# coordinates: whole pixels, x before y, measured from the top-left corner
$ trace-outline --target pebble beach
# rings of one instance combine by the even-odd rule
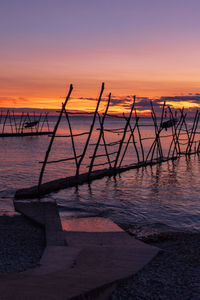
[[[0,216],[0,273],[11,273],[20,272],[24,271],[28,269],[34,268],[38,265],[44,249],[45,247],[45,234],[44,229],[29,220],[21,215],[17,214],[13,216],[8,216],[6,215]]]
[[[163,231],[165,232],[151,234],[143,237],[140,231],[139,239],[147,243],[155,246],[161,249],[160,253],[148,264],[134,276],[131,278],[118,285],[116,290],[115,290],[109,300],[133,299],[136,300],[159,300],[157,299],[170,300],[178,299],[185,300],[200,300],[200,234],[198,233],[167,231]],[[126,228],[127,232],[133,233],[132,228]]]
[[[129,226],[125,226],[121,225],[128,233],[145,242],[160,248],[160,252],[155,258],[133,277],[118,284],[115,290],[110,297],[109,300],[128,299],[142,299],[146,300],[169,299],[179,299],[183,300],[190,299],[196,300],[200,299],[200,234],[196,233],[167,231],[156,231],[150,234],[145,233]],[[0,274],[21,272],[38,266],[45,246],[45,234],[44,229],[21,215],[17,214],[13,216],[7,216],[5,215],[0,217]]]

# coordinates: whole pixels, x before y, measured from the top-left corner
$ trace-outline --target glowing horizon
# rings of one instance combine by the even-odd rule
[[[200,92],[200,67],[199,50],[200,46],[199,35],[200,20],[199,16],[200,2],[196,0],[168,1],[162,2],[157,0],[141,1],[111,1],[102,0],[101,2],[86,0],[68,1],[60,0],[58,4],[51,0],[28,2],[24,0],[20,0],[15,3],[4,1],[0,4],[1,30],[1,47],[0,52],[1,64],[0,87],[0,107],[55,109],[59,109],[71,82],[74,86],[72,97],[69,104],[72,110],[89,110],[94,108],[96,102],[87,100],[89,98],[97,100],[101,82],[105,82],[104,98],[111,92],[114,99],[122,100],[122,105],[112,106],[112,110],[118,112],[124,112],[123,99],[134,94],[139,98],[146,97],[156,102],[158,98],[169,100],[174,108],[184,107],[191,110],[199,107],[200,101],[198,97]],[[141,111],[145,113],[146,107],[141,107]],[[171,97],[176,98],[175,102]],[[191,95],[192,99],[187,98]]]

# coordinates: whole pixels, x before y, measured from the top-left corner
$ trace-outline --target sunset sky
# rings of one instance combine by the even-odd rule
[[[165,99],[177,107],[184,106],[194,108],[200,105],[200,0],[103,0],[99,1],[93,0],[0,0],[0,39],[0,58],[1,62],[0,77],[0,107],[14,107],[59,108],[70,84],[73,83],[74,87],[69,109],[93,109],[102,81],[105,82],[105,97],[112,91],[112,110],[123,111],[129,100],[131,95],[136,95],[141,109],[146,109],[147,98],[155,99],[155,103],[159,103]]]

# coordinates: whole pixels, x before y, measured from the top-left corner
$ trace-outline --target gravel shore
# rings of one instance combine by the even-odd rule
[[[148,232],[148,227],[144,230],[139,230],[126,225],[123,228],[129,233],[134,235],[139,239],[149,244],[159,247],[161,251],[155,258],[133,277],[119,284],[109,299],[112,300],[124,299],[129,300],[154,300],[163,299],[172,300],[176,299],[185,300],[200,300],[200,233],[194,233],[178,232],[166,230],[157,230],[153,231],[152,229]],[[45,246],[45,234],[43,229],[30,221],[26,218],[20,215],[13,216],[0,216],[0,272],[5,273],[20,272],[37,266],[39,262]]]
[[[30,221],[26,218],[20,215],[8,216],[4,215],[0,217],[0,272],[5,273],[20,272],[32,268],[36,267],[39,262],[43,252],[45,245],[45,234],[43,229]]]
[[[159,300],[157,299],[173,300],[177,299],[184,300],[200,300],[200,233],[173,232],[165,231],[164,232],[151,234],[146,236],[140,236],[139,239],[149,244],[159,247],[161,251],[156,257],[132,278],[118,285],[117,289],[113,293],[109,300],[127,299],[126,300],[132,299],[137,300]],[[127,231],[131,233],[131,229],[126,228]]]

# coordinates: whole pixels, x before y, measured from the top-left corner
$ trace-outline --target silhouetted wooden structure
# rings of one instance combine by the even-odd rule
[[[142,136],[141,130],[143,126],[151,126],[140,123],[140,117],[138,117],[136,109],[136,98],[134,95],[128,116],[123,115],[121,116],[108,114],[111,98],[110,93],[103,113],[99,113],[99,109],[104,89],[104,82],[101,89],[94,113],[93,112],[90,128],[88,132],[82,132],[74,135],[70,120],[69,114],[74,114],[66,109],[68,101],[73,89],[72,85],[70,85],[69,91],[61,110],[50,141],[42,166],[39,178],[38,185],[28,189],[17,190],[15,198],[30,198],[39,197],[43,195],[60,189],[78,185],[106,176],[112,176],[131,169],[149,166],[171,160],[175,160],[181,156],[195,154],[200,152],[200,143],[198,127],[200,112],[197,110],[190,129],[186,121],[187,114],[182,108],[178,113],[174,111],[164,102],[162,106],[162,111],[159,117],[156,115],[152,100],[150,103],[151,108],[152,126],[154,132],[154,136]],[[42,183],[44,171],[47,164],[72,161],[72,159],[75,163],[74,176],[54,180],[50,182]],[[55,138],[60,137],[70,138],[74,156],[50,161],[48,159]],[[115,118],[119,118],[124,121],[124,126],[119,128],[105,128],[105,120],[110,117]],[[62,116],[66,118],[69,129],[69,134],[64,136],[60,135],[56,135]],[[80,174],[80,168],[82,164],[89,146],[93,146],[93,153],[89,156],[88,171]],[[77,150],[75,146],[75,139],[85,134],[87,137],[81,153],[77,154]],[[128,164],[123,164],[125,158],[129,147],[131,147],[137,160],[133,162],[129,160]],[[91,137],[95,127],[95,122],[99,122],[98,132],[95,143],[91,144]],[[120,136],[120,139],[108,142],[106,139],[106,133],[114,135]],[[97,159],[101,159],[101,162],[94,164]],[[100,154],[98,154],[98,149],[102,147]],[[163,142],[165,146],[163,151]],[[102,166],[108,166],[103,169]]]
[[[47,135],[51,133],[52,133],[49,126],[48,117],[48,113],[42,113],[39,115],[37,117],[35,113],[32,114],[27,112],[27,113],[22,112],[21,114],[17,114],[13,111],[8,110],[5,112],[1,110],[0,115],[0,137],[9,137],[26,136],[43,135]]]

